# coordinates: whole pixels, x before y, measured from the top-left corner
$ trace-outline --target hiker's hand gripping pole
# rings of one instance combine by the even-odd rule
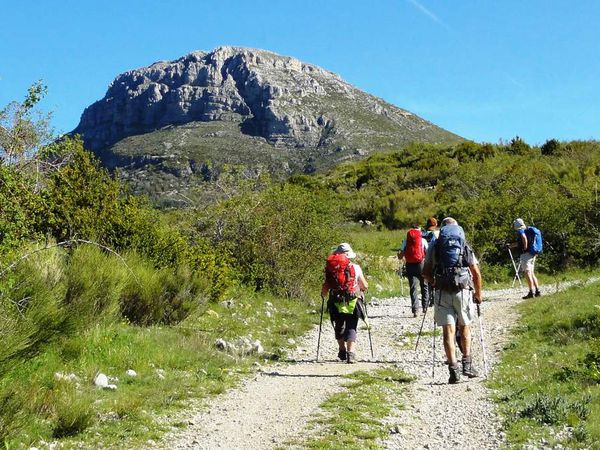
[[[316,359],[317,363],[319,361],[319,357],[320,343],[322,327],[322,322],[323,318],[324,306],[325,299],[323,295],[321,295],[322,303],[320,317],[319,327],[317,348]]]
[[[487,357],[484,338],[484,330],[483,321],[481,313],[480,304],[477,304],[477,313],[479,321],[480,333],[480,343],[482,348],[484,368],[484,374],[487,379],[488,374],[488,370]]]

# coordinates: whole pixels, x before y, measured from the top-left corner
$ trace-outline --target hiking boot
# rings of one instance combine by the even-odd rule
[[[347,352],[347,362],[348,364],[352,364],[356,362],[356,357],[355,352]]]
[[[417,311],[415,310],[412,311],[413,317],[414,318],[418,317],[417,316]]]
[[[460,372],[459,368],[457,364],[453,365],[455,366],[448,366],[449,372],[449,378],[448,383],[451,384],[457,384],[460,379]]]
[[[539,289],[538,288],[535,292],[534,296],[536,297],[540,297],[542,295]]]
[[[478,372],[473,366],[471,357],[464,357],[462,360],[462,374],[468,377],[469,378],[474,378],[479,376]]]
[[[534,297],[534,293],[531,291],[529,291],[528,294],[522,297],[523,299],[527,299],[532,298]]]
[[[341,349],[339,349],[338,354],[338,358],[342,361],[346,361],[347,357],[347,352],[345,348]]]

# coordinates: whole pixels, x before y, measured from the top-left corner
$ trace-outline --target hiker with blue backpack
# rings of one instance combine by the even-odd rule
[[[357,337],[357,329],[361,311],[358,303],[363,301],[364,295],[368,288],[368,283],[360,266],[350,260],[356,258],[356,254],[348,243],[341,243],[327,259],[325,269],[325,280],[322,286],[321,295],[324,300],[328,296],[327,307],[334,329],[335,337],[338,344],[338,358],[350,364],[357,362],[354,348]]]
[[[483,301],[482,292],[482,279],[479,267],[479,263],[473,251],[466,241],[464,231],[453,218],[448,217],[443,220],[439,235],[427,252],[423,269],[423,277],[434,286],[434,314],[435,324],[442,326],[444,347],[448,363],[449,373],[449,384],[456,384],[460,379],[461,373],[469,378],[473,378],[479,375],[472,362],[471,351],[471,334],[470,325],[475,316],[474,302],[478,305]],[[455,337],[458,329],[460,333],[462,357],[462,372],[459,368],[456,353]]]
[[[513,221],[513,226],[517,234],[517,242],[510,244],[510,248],[519,248],[522,252],[520,256],[520,266],[521,270],[524,274],[528,284],[529,291],[522,299],[527,299],[541,296],[538,281],[534,271],[535,262],[538,254],[542,252],[543,247],[542,236],[540,230],[534,226],[526,226],[523,219],[518,218]]]

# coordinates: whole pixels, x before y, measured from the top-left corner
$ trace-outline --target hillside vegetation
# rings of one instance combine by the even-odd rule
[[[35,104],[43,94],[43,86],[34,85],[25,100],[0,110],[0,132],[0,326],[0,441],[10,447],[60,439],[111,447],[126,438],[141,442],[165,430],[153,416],[190,398],[200,398],[222,391],[254,362],[280,358],[291,338],[304,332],[315,319],[311,302],[305,303],[320,281],[323,259],[337,238],[330,194],[293,185],[278,185],[262,178],[234,188],[243,193],[195,212],[177,213],[156,210],[142,198],[131,195],[126,186],[114,179],[76,139],[66,138],[47,145],[44,126],[35,115]],[[97,389],[92,382],[99,373],[105,373],[118,388],[116,392]],[[129,368],[139,373],[136,378],[125,375]]]
[[[292,177],[291,182],[307,185],[325,187],[337,194],[350,221],[370,221],[381,229],[405,229],[415,222],[423,225],[430,215],[438,217],[453,216],[462,224],[479,257],[486,266],[488,275],[495,280],[507,275],[497,268],[510,266],[509,256],[504,244],[515,239],[512,222],[517,216],[541,229],[545,240],[544,254],[539,260],[541,268],[551,274],[575,267],[589,267],[596,264],[600,255],[600,230],[597,225],[600,218],[598,190],[600,179],[600,143],[593,141],[559,142],[551,139],[540,147],[531,147],[518,137],[505,144],[481,144],[466,142],[448,146],[413,144],[397,151],[374,155],[363,161],[340,165],[327,174],[316,178]]]
[[[377,154],[364,161],[339,166],[320,176],[297,175],[279,183],[264,175],[243,176],[244,167],[220,175],[221,200],[183,210],[158,210],[107,172],[76,137],[50,141],[47,119],[37,117],[34,107],[45,91],[41,84],[33,86],[23,102],[15,102],[0,111],[0,340],[0,440],[8,447],[58,439],[109,446],[126,438],[139,443],[164,431],[149,411],[160,413],[183,404],[187,398],[202,398],[222,391],[257,362],[281,357],[286,347],[315,322],[324,258],[343,239],[363,253],[366,273],[377,278],[381,293],[398,288],[392,260],[397,230],[431,215],[452,215],[460,221],[485,265],[486,279],[507,279],[508,264],[503,242],[513,238],[512,221],[517,215],[543,229],[547,247],[539,263],[550,274],[574,267],[596,265],[600,248],[597,188],[600,171],[600,145],[595,142],[548,142],[538,149],[518,139],[499,145],[467,143],[445,146],[414,144],[396,151]],[[96,389],[91,381],[100,372],[109,374],[119,389],[115,392]],[[357,231],[353,222],[368,221],[386,232]],[[135,368],[140,377],[126,379],[126,370]]]

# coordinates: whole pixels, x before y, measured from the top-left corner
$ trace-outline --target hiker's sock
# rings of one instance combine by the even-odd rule
[[[541,296],[541,293],[539,289],[536,289],[535,294],[534,293],[535,297],[537,297]]]
[[[535,297],[534,296],[534,295],[533,291],[530,290],[527,295],[524,296],[523,299],[527,299]]]

